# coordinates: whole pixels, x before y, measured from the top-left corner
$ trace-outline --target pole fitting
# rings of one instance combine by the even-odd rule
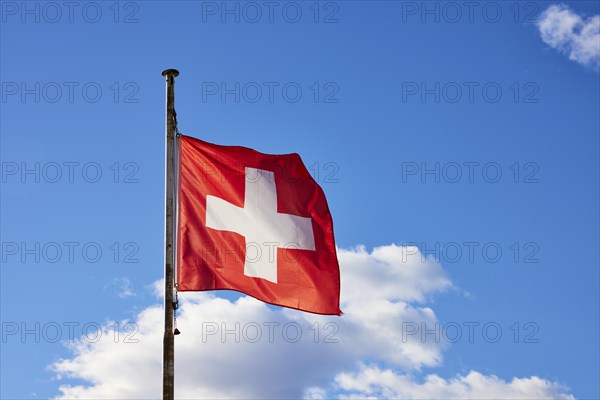
[[[167,69],[162,72],[162,75],[166,77],[172,76],[174,78],[178,76],[179,75],[179,71],[175,69]]]

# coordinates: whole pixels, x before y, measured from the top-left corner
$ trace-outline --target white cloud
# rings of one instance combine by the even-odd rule
[[[550,5],[541,15],[537,25],[543,41],[552,47],[565,54],[572,60],[586,66],[598,69],[600,65],[600,15],[586,18],[582,17],[565,5]]]
[[[371,300],[399,300],[409,302],[423,302],[426,296],[436,292],[446,290],[452,286],[449,279],[439,263],[435,262],[434,258],[423,258],[417,247],[409,246],[404,247],[393,245],[377,247],[369,254],[362,245],[350,250],[339,249],[338,254],[340,263],[343,267],[343,280],[341,297],[342,301],[350,304],[362,302],[365,298],[365,291],[372,291],[367,298]]]
[[[439,365],[446,343],[433,341],[421,341],[418,335],[403,337],[403,322],[434,324],[438,321],[433,310],[424,304],[433,294],[453,287],[441,266],[431,259],[423,259],[417,249],[392,245],[375,248],[370,254],[362,247],[338,251],[342,276],[342,317],[321,316],[269,306],[245,295],[234,301],[217,297],[212,293],[181,293],[178,326],[183,333],[176,337],[176,398],[298,398],[304,395],[309,398],[321,398],[329,395],[328,390],[334,382],[343,383],[344,371],[359,369],[363,362],[376,362],[405,373]],[[55,362],[51,367],[59,379],[76,379],[85,382],[60,386],[61,398],[157,398],[161,392],[161,377],[163,310],[159,305],[143,310],[134,321],[140,329],[134,337],[138,343],[116,342],[106,326],[106,334],[96,343],[78,342],[72,345],[73,357]],[[156,283],[153,290],[160,295],[162,284]],[[299,331],[303,334],[297,341],[293,340]],[[341,385],[340,390],[355,390]]]
[[[545,398],[554,399],[575,399],[572,395],[568,394],[567,389],[559,384],[545,380],[535,376],[527,378],[514,378],[509,382],[492,375],[484,375],[474,370],[465,375],[458,375],[450,379],[444,379],[436,375],[428,375],[422,382],[418,382],[413,376],[406,374],[400,374],[388,369],[383,369],[373,366],[362,366],[358,373],[341,373],[335,379],[335,385],[338,392],[343,392],[338,398],[391,398],[414,399],[541,399]],[[323,398],[332,397],[322,389],[312,387],[313,393],[318,393]]]

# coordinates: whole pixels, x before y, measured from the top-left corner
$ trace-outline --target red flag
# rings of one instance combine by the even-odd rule
[[[269,303],[315,313],[340,315],[339,302],[340,282],[331,215],[322,189],[312,178],[297,154],[267,155],[245,147],[215,145],[191,137],[180,136],[179,166],[177,279],[179,291],[199,291],[225,289],[238,291]]]

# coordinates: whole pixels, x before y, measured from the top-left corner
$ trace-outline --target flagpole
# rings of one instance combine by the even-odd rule
[[[165,171],[166,175],[165,218],[165,296],[164,304],[165,314],[165,325],[163,345],[163,400],[174,400],[174,333],[173,329],[174,309],[173,299],[174,293],[174,190],[175,175],[174,170],[174,146],[176,126],[174,103],[174,80],[180,73],[174,69],[167,69],[161,73],[166,79],[166,164]]]

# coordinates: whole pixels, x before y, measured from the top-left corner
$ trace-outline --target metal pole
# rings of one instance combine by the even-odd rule
[[[165,326],[163,346],[163,400],[174,400],[174,334],[173,330],[174,308],[173,300],[174,290],[174,177],[174,145],[176,125],[175,121],[174,98],[174,78],[180,74],[174,69],[167,69],[161,73],[166,79],[166,162],[165,171],[166,175],[165,218],[165,298],[164,302],[165,316]]]

